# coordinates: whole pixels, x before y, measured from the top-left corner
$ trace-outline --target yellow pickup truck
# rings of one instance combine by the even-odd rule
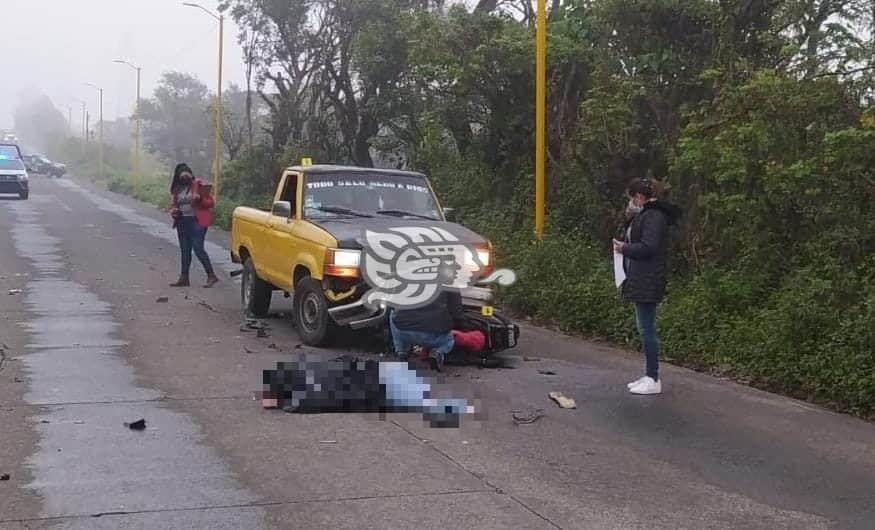
[[[317,346],[326,344],[341,326],[356,329],[385,326],[386,309],[363,303],[362,295],[370,289],[361,272],[363,229],[384,230],[394,226],[422,226],[451,228],[460,242],[476,249],[481,273],[486,276],[493,268],[493,248],[490,242],[476,233],[446,219],[449,209],[442,208],[427,177],[419,173],[393,170],[325,165],[302,165],[288,168],[283,172],[270,211],[240,206],[232,214],[231,260],[242,265],[241,297],[245,312],[260,318],[268,313],[273,293],[280,290],[293,301],[293,322],[305,344]],[[492,294],[489,288],[475,288],[462,295],[468,305],[491,307]]]

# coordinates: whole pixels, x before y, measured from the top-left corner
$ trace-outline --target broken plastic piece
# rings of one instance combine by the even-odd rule
[[[146,423],[144,419],[141,419],[137,421],[132,423],[125,423],[125,426],[133,430],[144,430],[146,427]]]
[[[565,396],[560,392],[550,392],[548,395],[553,401],[557,403],[560,408],[569,409],[576,409],[576,404],[574,400]]]
[[[512,416],[514,421],[518,424],[529,424],[533,423],[537,421],[545,415],[544,409],[536,409],[538,410],[531,411],[527,413],[523,413],[520,411],[513,411]]]

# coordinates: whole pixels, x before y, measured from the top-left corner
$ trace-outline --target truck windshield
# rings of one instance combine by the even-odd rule
[[[18,149],[13,145],[0,145],[0,159],[18,159],[20,158]]]
[[[343,210],[376,216],[388,216],[435,219],[440,219],[437,202],[426,182],[422,178],[394,175],[308,175],[305,180],[303,193],[304,207],[304,217],[309,218],[349,217]]]

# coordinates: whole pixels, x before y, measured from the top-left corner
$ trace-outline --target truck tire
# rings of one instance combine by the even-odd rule
[[[328,312],[328,302],[323,293],[321,285],[317,280],[307,277],[299,280],[296,286],[293,299],[294,315],[294,323],[301,339],[305,344],[316,347],[325,345],[337,328]]]
[[[243,307],[247,314],[252,316],[261,318],[267,316],[270,306],[273,290],[271,285],[258,277],[254,264],[251,257],[247,257],[244,263],[244,268],[241,281],[241,298]]]
[[[20,192],[19,195],[20,200],[27,200],[29,196],[29,192],[25,191],[26,192]]]

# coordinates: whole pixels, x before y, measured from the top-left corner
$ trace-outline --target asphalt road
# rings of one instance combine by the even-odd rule
[[[451,365],[436,384],[444,394],[472,399],[479,412],[455,429],[432,429],[417,415],[318,414],[299,415],[263,410],[252,395],[261,388],[261,370],[303,351],[334,358],[340,352],[361,352],[355,340],[333,351],[301,348],[289,320],[279,313],[270,320],[269,338],[240,331],[239,285],[228,277],[227,235],[213,229],[209,248],[224,281],[211,291],[199,287],[203,274],[195,260],[192,289],[174,290],[166,286],[176,278],[178,258],[175,237],[164,214],[81,181],[33,179],[30,201],[0,200],[0,476],[0,530],[31,528],[538,528],[624,529],[631,528],[873,528],[875,519],[875,425],[671,366],[664,367],[664,394],[657,397],[631,396],[624,384],[639,375],[642,363],[637,356],[531,327],[523,328],[522,344],[499,370]],[[515,425],[510,411],[543,409],[546,415],[534,424]],[[576,410],[559,409],[546,395],[556,389],[577,400]],[[145,431],[132,431],[123,424],[145,418]],[[288,311],[288,301],[277,296],[276,311]]]

